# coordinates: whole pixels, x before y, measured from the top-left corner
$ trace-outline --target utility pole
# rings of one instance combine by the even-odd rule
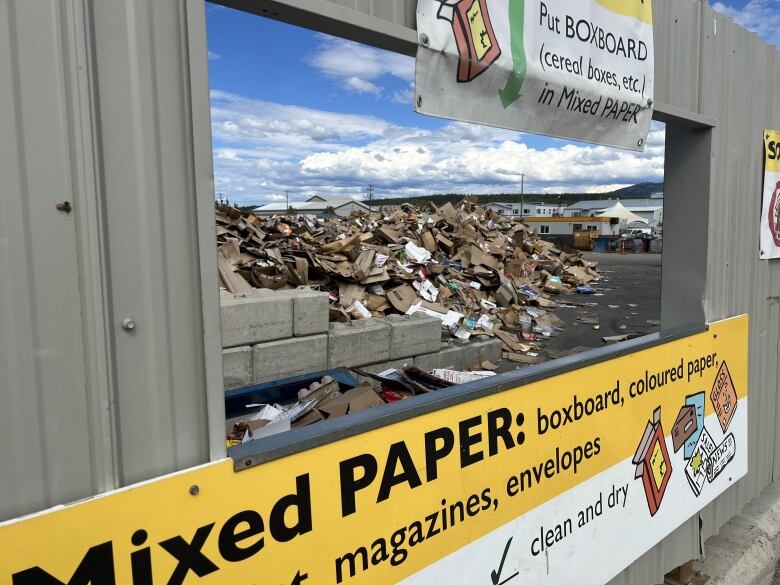
[[[521,173],[521,221],[524,217],[524,178],[525,174]]]
[[[289,203],[289,191],[286,190],[285,193],[286,199],[286,203],[285,216],[290,214],[289,213],[290,206]]]
[[[370,208],[373,198],[373,185],[369,184],[367,189],[367,193],[368,205]]]

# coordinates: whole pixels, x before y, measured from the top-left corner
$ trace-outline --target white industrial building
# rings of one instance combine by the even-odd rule
[[[644,219],[650,224],[657,225],[663,222],[663,198],[644,198],[642,199],[623,199],[619,201],[626,209]],[[570,205],[563,210],[563,215],[567,217],[593,217],[603,212],[613,206],[617,200],[584,200]]]
[[[615,238],[632,225],[646,227],[650,222],[617,201],[607,201],[612,204],[600,211],[594,212],[593,216],[582,215],[574,216],[539,217],[524,218],[525,223],[534,228],[542,238],[564,245],[570,245],[574,244],[579,233],[586,232],[590,238]]]
[[[500,215],[507,215],[529,217],[551,217],[562,214],[564,207],[560,205],[552,203],[527,202],[523,203],[517,202],[513,203],[495,202],[486,206]]]
[[[342,197],[319,195],[315,195],[303,202],[290,202],[290,206],[296,214],[317,217],[331,215],[346,217],[353,211],[371,212],[369,206],[362,202],[348,197]],[[276,202],[261,206],[253,210],[254,215],[263,216],[282,215],[287,213],[287,204],[283,202]]]
[[[525,222],[543,237],[548,236],[562,236],[571,238],[575,232],[586,230],[595,233],[598,237],[609,236],[619,236],[621,225],[620,219],[605,217],[533,217],[526,218]]]

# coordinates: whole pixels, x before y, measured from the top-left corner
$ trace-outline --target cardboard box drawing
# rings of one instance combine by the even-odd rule
[[[646,497],[651,517],[656,514],[663,498],[672,472],[672,467],[664,436],[664,432],[661,423],[661,412],[660,407],[653,412],[653,420],[648,422],[632,461],[636,465],[635,478],[642,478]]]
[[[485,71],[502,54],[491,23],[486,0],[441,0],[441,6],[438,12],[438,18],[451,21],[459,56],[457,75],[457,81],[461,83],[471,81]]]
[[[711,393],[710,397],[721,427],[723,432],[726,432],[737,408],[737,395],[729,369],[725,361],[724,361],[721,366],[716,377]]]
[[[697,431],[697,419],[695,406],[685,405],[680,410],[672,430],[673,449],[675,453],[682,447],[687,439]]]

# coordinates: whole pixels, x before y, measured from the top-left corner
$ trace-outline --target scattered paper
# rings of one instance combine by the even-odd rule
[[[462,384],[497,375],[495,372],[487,371],[465,372],[446,369],[434,369],[432,373],[435,376],[439,378],[455,384]]]

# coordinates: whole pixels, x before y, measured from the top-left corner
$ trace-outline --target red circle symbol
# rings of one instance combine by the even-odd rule
[[[778,182],[771,199],[768,212],[769,228],[776,246],[780,247],[780,182]]]

